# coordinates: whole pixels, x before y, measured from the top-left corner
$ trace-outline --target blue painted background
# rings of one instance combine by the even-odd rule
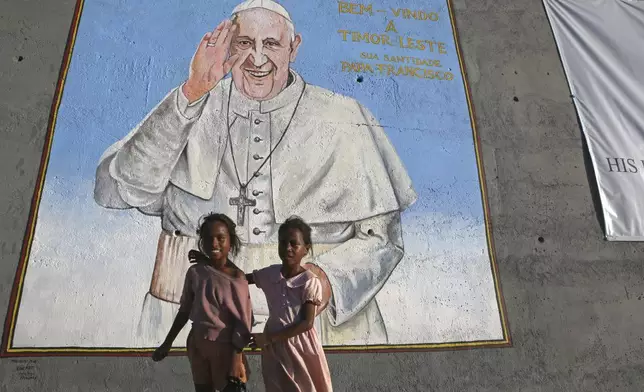
[[[442,1],[388,1],[373,5],[374,10],[402,7],[439,12],[439,22],[408,20],[378,13],[373,16],[339,14],[336,1],[302,1],[289,0],[281,2],[290,13],[303,42],[297,59],[293,66],[308,82],[355,98],[371,110],[385,128],[407,168],[420,198],[409,212],[421,213],[426,211],[462,216],[484,224],[471,125],[446,3]],[[47,186],[52,193],[74,192],[80,182],[93,180],[97,162],[105,149],[128,133],[171,89],[182,83],[187,76],[190,60],[201,37],[229,15],[238,1],[129,0],[107,1],[88,0],[85,4],[57,121],[47,181],[54,175],[58,181]],[[405,77],[390,77],[366,74],[362,83],[355,82],[358,74],[341,72],[340,61],[360,61],[360,51],[382,54],[404,55],[441,60],[443,71],[451,70],[456,78],[451,82]],[[342,41],[338,28],[383,34],[389,18],[393,19],[399,34],[445,42],[448,50],[447,55]],[[89,195],[78,195],[83,202],[94,203]]]

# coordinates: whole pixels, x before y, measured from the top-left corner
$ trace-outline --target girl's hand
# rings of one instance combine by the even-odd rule
[[[152,356],[153,361],[158,362],[164,359],[168,355],[171,348],[171,345],[167,345],[164,343],[155,350]]]

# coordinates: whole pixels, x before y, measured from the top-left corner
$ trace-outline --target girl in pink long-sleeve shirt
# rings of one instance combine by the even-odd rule
[[[247,280],[262,290],[266,296],[269,309],[269,316],[263,334],[253,334],[254,345],[262,348],[262,372],[266,392],[332,392],[332,386],[329,369],[323,349],[314,326],[317,308],[323,304],[323,286],[319,278],[312,272],[301,265],[301,261],[311,249],[311,228],[299,218],[291,218],[280,226],[278,234],[278,250],[282,263],[263,268],[247,275]]]
[[[192,320],[192,328],[187,339],[187,349],[196,392],[209,392],[222,390],[232,378],[244,383],[248,380],[242,350],[249,344],[252,314],[248,284],[243,273],[227,257],[231,250],[236,253],[241,243],[235,233],[235,224],[224,214],[210,214],[204,218],[198,232],[200,237],[199,244],[201,252],[191,251],[190,258],[197,263],[190,267],[187,272],[178,314],[164,342],[153,354],[153,360],[159,361],[166,357],[176,337],[188,320]]]

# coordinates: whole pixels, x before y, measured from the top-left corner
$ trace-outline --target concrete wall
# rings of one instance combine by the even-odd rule
[[[337,391],[409,390],[472,391],[638,391],[643,381],[641,333],[644,319],[640,310],[644,291],[641,262],[644,247],[640,245],[604,242],[587,177],[580,132],[548,23],[540,2],[514,2],[501,1],[455,2],[457,25],[464,54],[483,151],[499,268],[512,334],[513,348],[421,353],[333,354],[328,357]],[[24,235],[55,84],[74,5],[70,2],[49,3],[30,1],[9,3],[3,10],[0,40],[0,123],[3,129],[0,159],[5,184],[0,192],[2,240],[1,256],[0,309],[6,309]],[[166,391],[189,390],[191,381],[187,361],[179,356],[154,365],[148,358],[72,358],[2,359],[0,370],[1,391],[95,391]],[[250,390],[261,390],[256,376]],[[252,359],[253,370],[258,371],[257,357]]]

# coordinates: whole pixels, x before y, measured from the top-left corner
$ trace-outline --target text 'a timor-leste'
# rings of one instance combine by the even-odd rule
[[[355,31],[340,29],[337,31],[345,42],[365,43],[383,46],[394,46],[403,49],[408,49],[422,51],[426,51],[441,54],[447,54],[446,44],[438,41],[399,36],[393,37],[385,33],[375,33]]]

